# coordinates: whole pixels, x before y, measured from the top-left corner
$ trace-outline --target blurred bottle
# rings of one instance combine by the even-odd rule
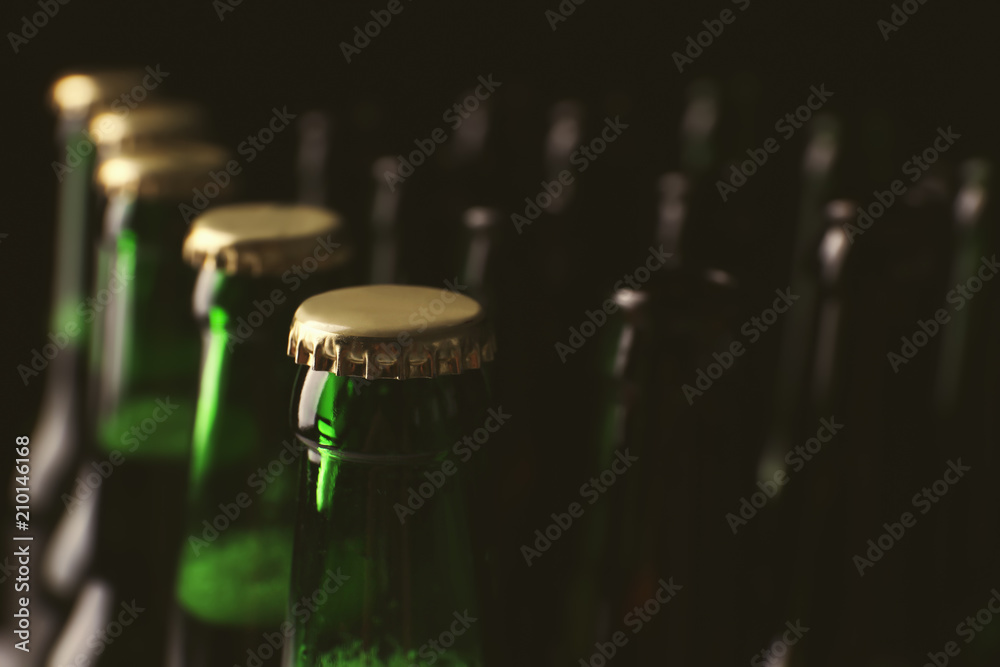
[[[375,181],[374,197],[370,215],[371,225],[370,229],[372,251],[369,284],[384,284],[405,282],[404,273],[401,269],[399,215],[400,192],[404,186],[387,180],[384,175],[396,171],[396,159],[386,156],[376,160],[372,166],[372,176]]]
[[[560,661],[568,665],[581,657],[586,661],[594,649],[594,642],[605,639],[618,629],[619,619],[614,619],[620,598],[637,568],[641,556],[634,550],[640,547],[632,538],[637,537],[634,523],[642,520],[636,510],[640,502],[633,493],[642,486],[635,483],[619,494],[627,480],[623,480],[607,499],[588,508],[570,578],[564,612],[559,616],[564,622]],[[652,407],[651,395],[654,360],[648,292],[623,289],[615,292],[612,298],[615,312],[609,318],[606,340],[609,346],[601,356],[600,381],[601,411],[594,427],[596,451],[587,454],[593,459],[591,473],[598,480],[602,471],[616,466],[623,470],[615,455],[620,453],[628,462],[632,455],[646,463],[646,411]]]
[[[584,138],[586,112],[582,103],[576,100],[563,100],[552,106],[549,113],[549,122],[543,146],[541,180],[528,194],[530,202],[520,201],[514,211],[539,211],[530,227],[524,227],[522,221],[517,223],[519,235],[531,234],[535,236],[530,242],[537,248],[536,266],[541,273],[539,283],[549,296],[566,295],[569,286],[577,276],[582,245],[585,241],[578,232],[584,212],[579,183],[584,176],[577,173],[579,166],[572,163]],[[567,304],[566,312],[574,312],[576,304]],[[548,315],[558,317],[558,313],[550,311]]]
[[[660,200],[654,238],[668,256],[642,289],[619,289],[613,295],[614,311],[601,331],[597,358],[599,385],[590,385],[599,407],[589,420],[588,456],[590,477],[605,482],[610,469],[620,474],[623,459],[635,462],[581,518],[582,541],[577,554],[565,617],[570,627],[566,659],[587,661],[618,632],[627,636],[626,646],[615,646],[614,658],[626,664],[654,664],[665,646],[681,647],[686,639],[697,644],[696,623],[674,607],[655,621],[659,627],[633,639],[635,608],[654,598],[664,581],[676,576],[676,583],[686,584],[695,569],[709,570],[719,562],[721,550],[699,531],[692,517],[704,515],[702,496],[718,496],[726,475],[701,476],[703,456],[725,456],[736,444],[727,436],[732,427],[719,420],[705,420],[705,402],[735,418],[734,388],[740,389],[739,366],[709,394],[694,395],[687,393],[698,381],[697,368],[713,360],[712,353],[728,354],[734,334],[739,291],[734,277],[712,265],[711,255],[692,252],[690,226],[699,224],[689,198],[691,180],[680,172],[668,172],[659,179]],[[700,584],[710,596],[718,586]],[[690,529],[690,539],[676,539]],[[687,471],[678,479],[675,470]]]
[[[494,102],[491,98],[482,101],[469,90],[453,108],[463,109],[460,115],[453,111],[449,115],[450,136],[440,159],[441,175],[444,179],[443,188],[442,208],[448,217],[482,202],[494,204],[496,196],[496,162],[497,156]]]
[[[775,383],[775,394],[764,458],[781,457],[790,445],[805,394],[801,391],[808,375],[814,336],[823,332],[817,329],[818,303],[821,276],[817,272],[816,248],[828,233],[830,210],[841,211],[842,205],[828,210],[828,203],[836,186],[836,168],[840,139],[840,127],[836,117],[818,116],[810,126],[810,136],[803,159],[798,219],[794,234],[789,280],[791,293],[797,296],[795,307],[789,312],[781,335],[782,341]]]
[[[73,493],[64,496],[66,508],[42,567],[52,587],[76,598],[72,614],[49,659],[59,665],[83,657],[101,665],[133,664],[152,655],[164,656],[166,626],[180,529],[199,360],[198,335],[189,306],[195,273],[180,260],[185,231],[180,205],[189,201],[194,188],[204,186],[210,171],[222,168],[228,157],[225,151],[208,145],[194,144],[110,159],[102,165],[97,178],[107,194],[104,233],[99,252],[98,277],[90,304],[94,330],[91,358],[90,420],[85,429],[91,459],[83,464]],[[108,644],[87,640],[119,614],[121,604],[139,605],[127,630]],[[81,576],[88,576],[81,590]]]
[[[679,133],[679,165],[685,177],[692,181],[701,182],[718,160],[718,126],[721,109],[721,92],[717,83],[709,79],[697,81],[691,84],[686,91],[686,105],[681,118]]]
[[[482,633],[486,618],[478,605],[465,490],[470,480],[464,462],[476,453],[467,445],[479,432],[501,427],[487,402],[481,364],[493,357],[493,347],[479,304],[458,294],[423,331],[411,330],[410,315],[433,306],[441,291],[422,287],[372,286],[337,290],[307,299],[297,310],[289,339],[289,354],[301,365],[290,412],[297,439],[309,449],[301,461],[300,503],[296,529],[289,616],[282,632],[289,637],[283,664],[304,667],[338,664],[398,665],[417,662],[471,665],[483,665]]]
[[[995,210],[992,165],[984,160],[970,160],[962,165],[959,185],[953,206],[952,223],[953,248],[949,280],[946,286],[949,291],[973,278],[984,285],[992,278],[989,265],[983,275],[991,276],[985,280],[978,276],[989,249],[991,215]],[[973,376],[974,352],[979,341],[977,334],[984,324],[983,312],[987,307],[986,299],[975,300],[969,297],[967,307],[955,310],[947,327],[942,327],[942,342],[934,391],[935,408],[943,422],[942,427],[949,431],[976,419],[972,410],[962,418],[963,408],[974,399],[976,391],[969,381]]]
[[[92,270],[92,254],[98,230],[92,211],[95,206],[91,183],[98,152],[93,135],[88,132],[88,122],[142,77],[140,72],[111,71],[88,74],[73,74],[62,77],[52,87],[51,98],[58,115],[56,139],[61,154],[53,166],[59,181],[52,304],[49,326],[59,350],[46,370],[46,383],[36,427],[32,435],[33,528],[47,531],[59,510],[56,504],[61,484],[76,466],[83,393],[85,353],[89,326],[82,313]]]
[[[304,204],[315,206],[327,206],[327,165],[330,143],[331,121],[329,115],[321,111],[311,111],[303,114],[299,124],[299,143],[298,158],[296,167],[298,184],[298,201]]]
[[[912,604],[943,610],[935,628],[949,628],[943,617],[964,618],[983,606],[1000,573],[994,554],[1000,553],[1000,522],[993,508],[1000,463],[995,456],[996,433],[989,423],[996,410],[997,394],[991,390],[997,339],[990,330],[990,318],[995,311],[1000,288],[996,258],[997,221],[996,178],[994,162],[983,159],[971,159],[960,165],[958,187],[952,210],[952,254],[946,298],[941,305],[949,317],[938,320],[941,345],[935,371],[933,399],[937,420],[937,463],[959,459],[972,468],[962,479],[955,493],[949,492],[929,518],[934,524],[927,526],[935,547],[924,552],[939,579],[947,577],[952,585],[937,592],[937,600],[912,592]],[[963,650],[963,660],[976,667],[991,664],[1000,648],[1000,629],[991,623]],[[929,641],[928,649],[939,650]]]
[[[477,206],[466,209],[462,218],[465,235],[465,252],[461,271],[462,283],[468,290],[467,294],[483,304],[487,312],[495,317],[494,308],[499,306],[497,295],[498,286],[496,282],[498,237],[503,218],[499,210],[488,207]]]
[[[826,589],[849,584],[837,580],[844,576],[839,546],[848,514],[838,502],[848,471],[844,469],[856,424],[848,414],[844,385],[849,374],[845,360],[849,358],[847,349],[859,326],[851,298],[856,279],[851,264],[850,225],[854,224],[856,203],[835,199],[819,214],[827,229],[809,257],[799,257],[798,273],[813,276],[810,292],[815,300],[811,323],[793,349],[801,349],[805,357],[796,361],[801,374],[786,374],[791,363],[782,364],[786,373],[778,377],[775,413],[783,416],[779,426],[774,426],[757,466],[757,487],[768,496],[768,506],[753,518],[755,525],[750,535],[759,558],[754,576],[762,596],[766,595],[766,624],[758,629],[758,644],[769,648],[785,629],[784,623],[800,621],[819,630],[808,641],[789,649],[789,664],[810,664],[809,656],[823,655],[824,633],[833,631],[842,609],[825,596]]]
[[[759,488],[773,486],[775,474],[791,474],[785,456],[815,432],[820,415],[814,407],[815,391],[829,392],[832,379],[832,345],[845,335],[838,322],[830,320],[839,310],[832,296],[841,297],[841,271],[850,243],[841,228],[849,223],[847,202],[829,203],[834,191],[839,187],[839,169],[843,140],[840,120],[830,115],[818,115],[808,127],[808,137],[801,163],[798,207],[791,246],[791,261],[787,274],[788,293],[795,296],[794,305],[782,316],[779,347],[774,366],[770,400],[763,424],[765,430],[755,469],[751,471]],[[791,551],[800,540],[799,532],[788,529],[796,523],[787,519],[783,509],[755,517],[757,524],[753,529],[743,531],[742,541],[755,556],[752,562],[753,581],[771,581],[771,589],[758,594],[768,596],[760,602],[762,624],[755,629],[755,634],[782,627],[788,607],[786,596],[799,594],[782,589],[803,585],[787,575],[788,568],[800,568],[801,564],[790,565],[782,555]],[[780,486],[772,503],[782,506]]]
[[[93,280],[96,238],[99,231],[98,198],[92,182],[95,166],[112,155],[200,133],[204,115],[192,104],[149,102],[135,109],[107,110],[114,98],[142,78],[141,72],[115,72],[102,74],[74,75],[61,79],[53,89],[53,97],[60,111],[60,137],[65,145],[66,158],[57,171],[60,181],[60,214],[57,232],[56,293],[51,324],[56,340],[63,345],[46,372],[50,374],[33,444],[32,497],[32,528],[35,553],[46,554],[63,551],[72,531],[65,512],[78,484],[94,470],[80,467],[86,454],[82,435],[85,427],[87,342],[92,340],[92,324],[99,304],[87,299]],[[56,632],[68,614],[76,584],[67,586],[65,577],[50,574],[41,578],[33,592],[34,631],[40,645],[51,646]],[[46,556],[46,562],[60,559]]]
[[[171,647],[171,665],[188,666],[241,663],[260,644],[265,633],[276,631],[283,621],[288,600],[296,490],[295,475],[287,472],[301,451],[288,441],[286,401],[295,379],[294,367],[286,362],[287,327],[298,299],[332,287],[350,253],[339,216],[320,207],[251,204],[216,207],[195,220],[183,248],[186,259],[200,270],[193,305],[203,338],[201,380],[195,416],[186,516],[187,535],[181,547],[176,594],[179,613]],[[277,665],[280,652],[262,664]]]

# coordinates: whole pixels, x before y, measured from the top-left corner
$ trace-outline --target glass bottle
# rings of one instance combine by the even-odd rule
[[[424,287],[379,285],[331,291],[306,300],[296,311],[287,350],[301,367],[290,409],[296,437],[308,450],[302,460],[288,621],[281,627],[288,638],[283,664],[297,667],[430,664],[475,666],[485,664],[481,638],[485,611],[477,606],[477,583],[467,503],[473,458],[508,418],[501,406],[489,407],[481,365],[493,357],[494,347],[481,306],[469,297]]]
[[[46,371],[46,383],[36,428],[31,437],[33,448],[33,492],[34,528],[39,529],[55,520],[60,485],[72,470],[78,446],[78,424],[81,419],[87,326],[80,312],[85,304],[93,244],[98,232],[91,213],[94,203],[91,186],[97,155],[95,143],[87,132],[89,120],[105,108],[141,74],[125,71],[107,71],[87,74],[77,73],[59,77],[49,93],[57,115],[56,141],[61,151],[51,165],[59,182],[55,239],[53,295],[49,325],[56,342],[64,345]],[[34,374],[18,368],[26,384]]]
[[[109,159],[100,166],[97,179],[106,192],[105,226],[98,253],[98,277],[90,304],[94,336],[90,356],[88,421],[84,433],[89,443],[86,470],[97,472],[65,498],[66,511],[57,530],[60,549],[50,549],[42,566],[48,576],[76,599],[73,609],[50,660],[74,660],[79,654],[100,665],[133,664],[152,655],[163,655],[177,544],[179,537],[199,359],[198,333],[189,308],[196,274],[180,260],[185,228],[178,204],[190,198],[193,188],[203,186],[211,170],[221,169],[229,156],[224,150],[204,144],[190,144]],[[144,611],[137,612],[126,632],[109,644],[89,642],[87,628],[102,629],[121,612],[120,604],[133,604]]]
[[[182,539],[176,588],[177,618],[171,650],[171,665],[223,665],[243,663],[248,649],[256,649],[266,631],[277,629],[284,619],[290,574],[295,495],[295,464],[303,448],[288,440],[286,401],[295,379],[295,370],[285,357],[287,325],[299,296],[321,292],[340,276],[334,269],[343,265],[349,254],[340,217],[327,209],[302,205],[247,204],[218,207],[196,218],[183,248],[186,259],[200,269],[194,301],[194,313],[202,332],[203,345],[200,386],[195,415],[187,505],[186,536]],[[277,665],[277,656],[261,664]]]

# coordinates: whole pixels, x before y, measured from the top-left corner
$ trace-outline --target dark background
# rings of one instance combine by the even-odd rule
[[[509,117],[526,122],[504,130],[526,156],[540,155],[547,107],[569,96],[586,103],[594,128],[612,110],[631,123],[624,150],[609,153],[600,166],[618,174],[613,206],[587,230],[586,261],[600,267],[603,253],[627,230],[651,226],[654,214],[652,194],[656,175],[675,163],[674,139],[685,87],[696,78],[717,77],[723,82],[750,73],[759,81],[758,98],[748,121],[762,143],[778,118],[805,101],[810,85],[825,83],[835,94],[829,107],[856,118],[869,109],[883,110],[891,125],[891,141],[899,164],[927,145],[938,126],[953,125],[963,136],[959,154],[993,154],[997,145],[995,74],[999,50],[992,30],[999,12],[988,2],[928,3],[885,43],[875,23],[891,14],[890,3],[767,3],[755,0],[745,13],[730,3],[585,3],[553,32],[543,13],[558,3],[404,3],[405,10],[348,65],[338,47],[382,5],[356,2],[260,4],[246,0],[220,21],[211,2],[146,3],[73,1],[63,7],[16,55],[6,46],[3,61],[5,97],[4,237],[0,249],[6,285],[4,384],[11,430],[28,429],[42,383],[23,388],[15,366],[45,341],[57,178],[52,171],[54,119],[46,103],[47,89],[58,73],[77,66],[159,65],[169,73],[159,92],[203,101],[211,111],[219,143],[232,149],[266,123],[274,106],[293,113],[316,108],[334,111],[337,137],[368,155],[399,152],[443,123],[440,116],[482,73],[503,82],[497,103],[514,107]],[[295,197],[293,164],[296,139],[280,135],[240,176],[255,199]],[[695,63],[679,74],[670,57],[724,8],[732,8],[738,17]],[[19,29],[22,16],[39,10],[35,3],[7,2],[4,7],[3,30]],[[803,132],[776,158],[788,168],[798,162]],[[525,195],[536,193],[535,178],[505,172],[501,186],[526,179]],[[735,145],[733,155],[761,144]],[[339,206],[336,182],[329,203]],[[594,177],[587,187],[608,188]],[[790,221],[772,220],[775,228]]]
[[[689,84],[710,77],[724,89],[717,173],[729,173],[722,163],[775,136],[774,122],[807,100],[810,86],[825,84],[845,128],[844,162],[836,194],[869,203],[874,189],[885,190],[911,155],[931,145],[938,128],[951,126],[963,137],[945,160],[952,167],[968,156],[998,156],[996,4],[930,0],[886,43],[875,23],[892,12],[891,2],[752,2],[744,13],[728,1],[675,3],[584,2],[554,33],[543,13],[558,2],[450,3],[403,0],[405,9],[348,64],[338,47],[386,3],[242,3],[219,19],[211,2],[119,3],[72,0],[16,54],[4,53],[4,218],[0,251],[4,289],[4,438],[31,430],[43,382],[23,386],[15,368],[46,342],[57,181],[52,170],[54,119],[46,103],[46,90],[58,73],[77,66],[158,65],[170,74],[157,92],[202,101],[211,112],[217,142],[232,149],[265,125],[275,107],[296,113],[322,108],[334,118],[328,203],[346,214],[359,240],[364,241],[372,158],[409,150],[443,123],[440,115],[483,74],[501,82],[475,202],[449,196],[449,184],[462,180],[440,163],[422,170],[407,184],[401,216],[404,261],[411,281],[435,285],[453,275],[461,245],[454,199],[519,212],[542,178],[542,148],[551,105],[571,97],[586,107],[585,139],[597,135],[605,117],[619,115],[630,127],[581,179],[572,228],[556,226],[546,213],[519,237],[505,222],[500,262],[507,321],[501,328],[501,347],[511,359],[500,385],[528,417],[515,430],[506,462],[509,486],[498,510],[509,517],[498,530],[519,544],[569,501],[589,468],[574,446],[589,438],[587,412],[599,402],[599,382],[588,371],[599,351],[592,345],[565,367],[555,362],[551,342],[605,296],[616,279],[639,264],[654,236],[657,175],[678,166],[677,126]],[[670,509],[689,534],[671,523],[665,539],[692,540],[690,571],[676,573],[696,603],[675,610],[677,655],[696,664],[700,654],[746,660],[788,616],[776,590],[797,579],[797,553],[778,552],[762,577],[769,537],[764,522],[730,554],[696,539],[699,511],[718,533],[721,515],[748,489],[710,481],[751,468],[769,421],[769,392],[781,337],[771,336],[730,384],[684,419],[717,425],[700,452],[700,469],[669,470],[668,485],[703,479],[705,500],[683,486],[693,505]],[[954,623],[980,607],[994,571],[970,568],[963,586],[937,576],[961,570],[963,547],[928,527],[887,580],[853,579],[844,593],[834,577],[828,581],[832,623],[815,632],[817,646],[836,646],[858,664],[913,664],[950,637]],[[948,454],[936,450],[922,416],[935,361],[928,354],[896,389],[886,389],[884,349],[870,356],[854,354],[847,404],[873,429],[853,442],[871,468],[855,470],[832,493],[870,520],[851,534],[861,543],[905,508],[907,495],[934,479]],[[787,283],[806,131],[799,131],[726,207],[707,208],[702,247],[720,242],[719,262],[737,274],[749,295],[735,322],[759,312],[767,294]],[[565,611],[561,576],[576,562],[568,542],[523,575],[511,564],[512,591],[527,598],[505,610],[510,645],[535,648]],[[943,291],[925,297],[883,283],[877,268],[893,255],[865,252],[870,285],[855,285],[859,313],[876,318],[900,295],[908,304],[879,322],[890,342],[942,300]],[[294,199],[296,134],[286,130],[237,177],[246,199]],[[728,7],[738,18],[680,74],[670,56]],[[6,2],[0,28],[14,31],[35,3]],[[996,445],[995,430],[963,431],[985,453]],[[940,549],[950,552],[948,570],[921,558]],[[949,590],[920,608],[922,587]],[[849,519],[814,516],[800,519],[805,527]],[[570,250],[566,267],[548,257],[558,246]],[[715,581],[697,593],[697,566]],[[863,485],[872,477],[889,480],[875,492]],[[976,563],[998,562],[1000,554],[978,553]],[[908,608],[922,615],[918,624],[898,614]],[[893,246],[873,233],[869,248]],[[718,545],[737,544],[723,528]],[[518,456],[532,472],[516,476]]]

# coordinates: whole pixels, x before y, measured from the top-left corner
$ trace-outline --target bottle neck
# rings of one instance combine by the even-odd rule
[[[463,427],[475,428],[461,408],[465,405],[477,405],[486,401],[486,387],[482,370],[469,371],[462,374],[404,380],[369,380],[343,377],[323,371],[303,367],[299,372],[291,415],[298,439],[312,448],[333,450],[346,459],[388,463],[405,462],[410,456],[416,461],[445,455],[463,435]],[[361,428],[373,428],[378,425],[378,438],[360,441],[356,434]]]
[[[285,353],[288,325],[297,302],[282,289],[280,278],[228,275],[209,265],[199,273],[193,296],[193,312],[201,331],[202,349],[200,379],[193,436],[190,496],[194,498],[215,496],[206,485],[213,476],[236,465],[245,466],[263,456],[262,464],[279,452],[282,440],[287,437],[287,400],[294,383],[295,366]]]
[[[36,512],[43,515],[54,496],[48,491],[67,473],[78,446],[86,399],[86,345],[90,334],[89,323],[85,318],[85,287],[92,278],[91,271],[94,228],[90,215],[94,149],[85,135],[85,119],[78,116],[66,116],[59,120],[58,142],[64,151],[53,164],[59,183],[53,289],[47,344],[59,348],[46,369],[44,392],[32,440],[39,442],[34,471],[36,494]],[[60,425],[58,435],[45,435],[56,424]],[[79,149],[88,146],[92,149],[84,155]],[[23,374],[24,382],[34,376]]]
[[[193,297],[193,310],[202,334],[202,362],[193,436],[187,506],[188,537],[182,545],[176,598],[190,621],[198,624],[206,642],[218,640],[218,628],[272,630],[283,622],[287,603],[292,551],[297,466],[305,448],[288,434],[287,407],[297,367],[286,355],[288,324],[300,299],[329,285],[318,277],[299,285],[306,294],[296,293],[278,277],[229,275],[209,265],[200,271]],[[198,651],[195,638],[185,635],[185,650]]]
[[[470,480],[475,452],[468,444],[489,417],[482,374],[478,371],[426,380],[379,380],[367,383],[305,368],[300,373],[292,416],[298,438],[310,447],[302,465],[292,577],[291,617],[295,625],[291,664],[308,667],[330,664],[397,664],[392,660],[412,659],[444,631],[454,632],[454,645],[437,658],[444,664],[482,664],[471,535],[467,521],[465,486]],[[311,600],[318,591],[330,599],[311,615],[298,600]]]
[[[105,236],[99,247],[97,281],[83,311],[84,320],[95,323],[91,362],[91,378],[96,400],[96,423],[92,428],[101,449],[124,450],[132,455],[180,460],[186,455],[194,409],[193,398],[198,361],[198,336],[190,311],[189,300],[194,284],[194,271],[180,260],[185,227],[176,208],[172,204],[137,199],[124,193],[112,196],[107,203]],[[144,433],[134,431],[146,424]],[[131,444],[137,440],[142,447]]]
[[[82,319],[76,313],[79,304],[83,301],[86,278],[87,252],[92,246],[95,225],[90,219],[92,201],[90,197],[96,150],[85,130],[86,119],[73,117],[61,119],[59,137],[64,140],[65,162],[58,162],[54,165],[60,182],[57,220],[55,278],[54,282],[53,307],[50,323],[53,331],[63,331],[72,323],[79,327]]]

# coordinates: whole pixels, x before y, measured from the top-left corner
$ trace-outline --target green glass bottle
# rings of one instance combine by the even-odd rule
[[[80,313],[87,291],[92,250],[98,230],[91,214],[94,204],[92,181],[98,152],[92,137],[87,132],[89,119],[106,108],[119,94],[133,85],[135,77],[141,78],[141,74],[124,71],[67,74],[57,79],[49,93],[57,114],[56,140],[60,150],[51,166],[59,182],[55,239],[53,295],[49,326],[56,342],[63,344],[45,371],[45,388],[36,428],[31,437],[33,448],[33,528],[48,531],[58,515],[59,494],[79,459],[79,421],[82,417],[87,325]],[[37,374],[33,368],[22,366],[18,370],[27,385]]]
[[[94,334],[90,360],[89,459],[86,465],[100,475],[87,493],[77,492],[67,500],[67,516],[91,518],[61,550],[68,554],[92,554],[83,590],[109,603],[89,608],[82,594],[55,650],[58,655],[81,653],[98,665],[132,664],[165,651],[166,618],[170,605],[177,543],[179,539],[199,358],[198,333],[189,308],[196,274],[180,260],[185,230],[178,204],[191,196],[192,188],[203,185],[210,171],[220,169],[229,155],[223,150],[208,145],[189,145],[106,160],[97,175],[107,194],[104,235],[99,250],[97,284],[89,304]],[[119,603],[134,603],[143,610],[121,636],[108,645],[72,647],[80,636],[72,631],[80,615],[91,615],[94,622],[110,623]]]
[[[41,569],[32,591],[32,636],[34,647],[50,647],[71,608],[73,590],[79,585],[79,568],[56,567],[77,560],[63,551],[60,538],[74,530],[66,518],[60,497],[74,485],[83,454],[82,425],[85,413],[87,341],[90,333],[86,318],[88,287],[93,276],[93,249],[98,232],[93,175],[99,152],[93,135],[88,133],[88,122],[141,79],[144,73],[125,70],[68,73],[56,79],[48,95],[56,117],[56,148],[51,165],[57,184],[52,289],[47,337],[30,363],[17,366],[18,374],[25,385],[43,383],[41,402],[31,433],[31,534],[36,562],[55,563]],[[46,652],[36,648],[25,665],[41,664]],[[2,596],[5,609],[19,594],[12,587]],[[0,471],[11,472],[6,461],[0,465]],[[13,501],[12,493],[3,502]]]
[[[473,480],[470,460],[507,418],[500,406],[490,408],[481,365],[493,357],[494,345],[480,304],[467,297],[426,287],[380,285],[337,290],[307,299],[296,312],[289,339],[288,353],[301,365],[290,413],[296,436],[308,449],[302,460],[289,611],[282,633],[288,638],[283,664],[297,667],[434,664],[472,666],[485,664],[481,637],[486,620],[479,606],[466,491]]]
[[[639,548],[643,522],[659,514],[659,507],[644,507],[637,496],[641,487],[627,478],[609,490],[609,498],[588,508],[571,573],[571,582],[561,615],[565,623],[560,662],[571,663],[594,652],[594,640],[606,638],[619,629],[621,616],[618,605],[632,579],[647,555]],[[622,451],[646,463],[644,417],[653,402],[649,395],[655,360],[648,292],[626,289],[616,290],[611,298],[617,309],[609,318],[601,358],[601,411],[593,417],[593,463],[590,472],[595,478],[616,464],[617,454]]]
[[[42,565],[34,591],[34,613],[38,620],[38,645],[49,647],[71,611],[92,554],[92,544],[80,536],[92,536],[92,512],[76,512],[77,499],[91,494],[95,481],[101,479],[86,451],[84,432],[87,398],[87,344],[99,304],[93,298],[103,296],[99,291],[91,296],[96,239],[100,231],[97,191],[92,182],[96,165],[105,158],[112,141],[119,153],[124,149],[151,145],[198,131],[202,118],[195,105],[163,104],[150,100],[136,110],[102,111],[118,95],[143,77],[141,73],[108,72],[64,77],[55,86],[51,95],[59,110],[59,133],[65,157],[52,165],[60,179],[60,212],[57,232],[56,287],[51,324],[55,339],[65,345],[50,362],[42,412],[37,426],[38,464],[34,470],[33,526],[37,559]]]
[[[245,662],[247,651],[256,649],[266,631],[273,631],[284,619],[289,591],[296,481],[295,464],[303,448],[288,441],[286,400],[295,380],[295,369],[284,356],[288,322],[300,295],[322,292],[340,277],[336,270],[349,256],[340,217],[324,208],[300,205],[247,204],[216,207],[195,220],[183,247],[186,259],[200,269],[193,306],[203,339],[201,378],[194,423],[185,533],[180,551],[176,591],[177,612],[172,628],[171,665],[227,665]],[[277,665],[277,655],[261,664]]]

